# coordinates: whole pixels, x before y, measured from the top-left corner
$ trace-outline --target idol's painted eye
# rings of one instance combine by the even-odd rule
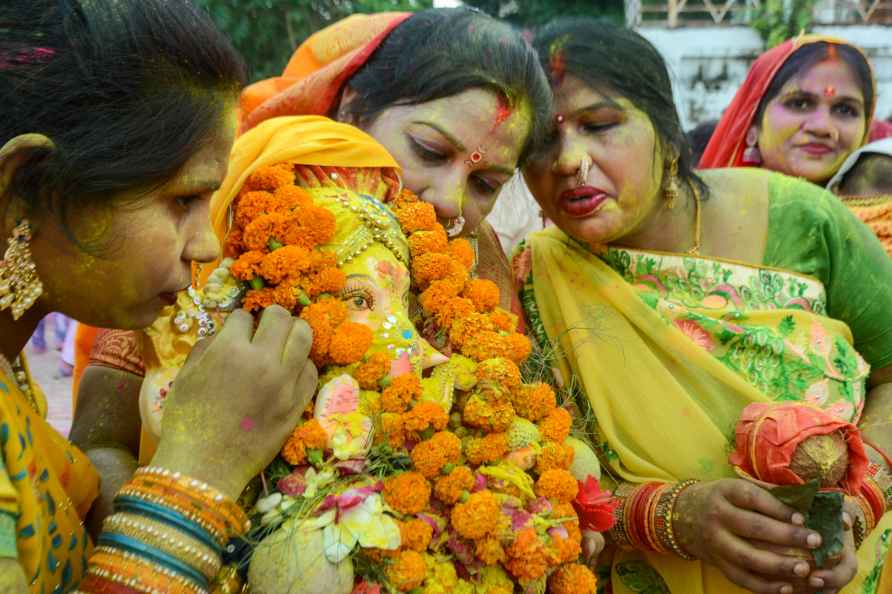
[[[371,291],[364,287],[358,286],[351,287],[347,285],[342,291],[339,298],[344,302],[349,310],[356,311],[366,311],[374,309],[375,301]]]

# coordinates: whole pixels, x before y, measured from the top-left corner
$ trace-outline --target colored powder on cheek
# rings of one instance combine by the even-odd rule
[[[246,416],[241,420],[240,425],[240,429],[245,432],[251,432],[256,426],[256,422],[250,417]]]

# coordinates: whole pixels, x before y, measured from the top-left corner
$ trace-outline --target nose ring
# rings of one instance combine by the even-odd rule
[[[465,218],[461,215],[452,219],[447,219],[448,226],[446,230],[448,237],[452,238],[458,236],[463,230],[466,222]]]

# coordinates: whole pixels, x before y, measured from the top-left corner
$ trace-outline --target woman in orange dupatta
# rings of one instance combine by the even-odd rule
[[[850,214],[836,198],[815,185],[772,172],[738,168],[692,172],[690,151],[680,127],[666,65],[654,47],[637,33],[595,21],[571,20],[553,24],[537,36],[536,47],[551,76],[556,108],[554,143],[523,170],[528,186],[555,227],[531,235],[515,260],[528,322],[568,396],[576,401],[595,440],[605,474],[614,480],[620,503],[607,552],[599,559],[599,583],[609,583],[614,594],[738,594],[744,592],[878,594],[890,591],[880,580],[892,532],[892,475],[884,451],[892,451],[889,420],[892,406],[892,264],[873,234]],[[815,569],[802,559],[822,538],[802,526],[804,519],[761,487],[738,477],[730,459],[735,427],[750,405],[773,407],[775,403],[822,413],[797,415],[791,436],[810,429],[819,416],[860,431],[868,442],[869,478],[851,485],[846,509],[862,528],[846,531],[844,553],[837,565]],[[755,454],[787,452],[781,444]]]
[[[745,166],[760,167],[803,178],[823,187],[851,153],[867,141],[875,103],[876,86],[869,62],[859,48],[842,40],[826,36],[804,35],[787,41],[764,53],[753,63],[745,80],[720,120],[699,163],[701,169]]]

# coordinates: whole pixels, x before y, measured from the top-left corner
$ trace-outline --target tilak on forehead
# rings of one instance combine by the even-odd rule
[[[489,130],[490,134],[499,128],[505,122],[509,119],[514,112],[509,100],[506,96],[501,93],[497,93],[497,104],[495,116],[492,125]],[[486,147],[482,142],[475,150],[471,152],[465,162],[469,166],[477,165],[482,162],[486,155]]]

